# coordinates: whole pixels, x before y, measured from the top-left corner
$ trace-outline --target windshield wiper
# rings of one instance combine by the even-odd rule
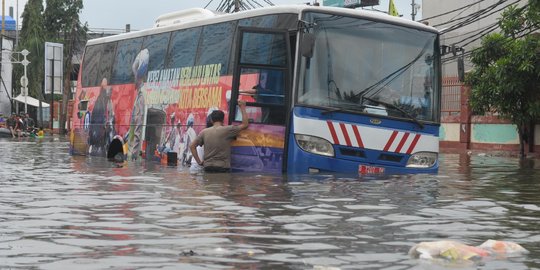
[[[426,51],[430,43],[430,40],[428,40],[423,47],[419,54],[410,61],[410,62],[396,70],[370,86],[364,89],[358,93],[353,96],[356,97],[364,97],[369,94],[373,97],[374,93],[370,93],[372,92],[378,93],[380,89],[381,89],[389,84],[397,78],[413,65]],[[382,84],[381,88],[379,86]]]
[[[367,97],[363,97],[363,99],[364,99],[377,104],[383,105],[396,110],[400,112],[405,116],[411,120],[416,124],[422,129],[424,128],[424,125],[421,123],[413,116],[403,109],[390,103],[373,99]]]
[[[341,112],[345,110],[342,108],[327,108],[329,109],[325,109],[320,113],[323,115],[324,115],[335,112]]]

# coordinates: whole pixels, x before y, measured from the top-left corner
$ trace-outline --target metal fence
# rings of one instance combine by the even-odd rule
[[[451,77],[444,77],[442,80],[442,86],[441,109],[441,116],[459,115],[461,108],[461,87],[464,85],[459,80],[457,76],[453,76]]]

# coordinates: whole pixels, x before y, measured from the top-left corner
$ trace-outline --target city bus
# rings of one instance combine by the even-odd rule
[[[296,174],[319,173],[375,174],[436,173],[438,169],[441,83],[439,32],[430,26],[372,11],[302,5],[269,7],[229,14],[220,14],[204,9],[190,9],[159,16],[151,29],[90,40],[86,45],[75,96],[70,149],[72,154],[105,156],[113,140],[122,140],[127,162],[170,161],[189,166],[192,161],[189,145],[208,122],[208,115],[214,110],[223,110],[226,124],[238,124],[242,121],[237,104],[239,100],[246,100],[250,125],[231,144],[231,169],[235,172],[291,173]]]

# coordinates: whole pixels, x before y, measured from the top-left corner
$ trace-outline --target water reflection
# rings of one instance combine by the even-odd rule
[[[522,257],[486,260],[481,269],[540,269],[540,249],[537,244],[540,240],[540,203],[539,162],[481,155],[443,155],[440,174],[436,175],[410,175],[378,177],[359,177],[347,175],[319,175],[289,176],[238,174],[191,175],[186,169],[150,164],[126,164],[118,166],[101,158],[69,157],[67,143],[62,139],[49,138],[41,141],[16,141],[1,139],[0,180],[0,268],[79,269],[117,268],[122,269],[298,269],[369,269],[456,269],[447,265],[434,265],[409,258],[406,251],[417,242],[452,239],[476,246],[488,239],[516,241],[532,252]],[[477,269],[469,265],[464,269]]]

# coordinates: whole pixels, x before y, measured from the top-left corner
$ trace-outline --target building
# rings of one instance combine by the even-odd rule
[[[459,62],[463,59],[462,67],[464,72],[474,68],[467,57],[470,52],[480,46],[482,37],[499,29],[497,24],[502,12],[511,5],[523,6],[527,4],[528,0],[507,1],[491,0],[478,1],[460,0],[447,1],[443,0],[422,0],[423,21],[440,30],[443,34],[441,38],[441,45],[443,53],[443,82],[441,140],[441,148],[454,148],[488,150],[515,151],[519,149],[519,139],[516,126],[505,120],[499,119],[496,115],[482,116],[472,115],[468,107],[468,97],[469,89],[463,85],[459,77]],[[540,125],[537,124],[528,136],[533,139],[527,146],[529,152],[540,152]]]
[[[443,76],[458,76],[458,60],[457,56],[464,54],[480,46],[481,38],[487,34],[499,30],[497,23],[502,11],[508,7],[517,3],[518,7],[526,4],[528,0],[511,1],[489,0],[480,1],[460,0],[447,1],[441,0],[422,0],[423,19],[421,20],[440,30],[444,33],[441,38],[441,44],[446,50],[446,54],[443,58],[446,60],[443,66]],[[464,62],[464,67],[465,71],[474,67],[465,57]]]
[[[0,75],[0,114],[5,115],[10,115],[12,108],[11,109],[12,89],[12,75],[13,67],[11,63],[11,56],[14,46],[14,40],[6,36],[1,36],[0,43],[1,54]]]

